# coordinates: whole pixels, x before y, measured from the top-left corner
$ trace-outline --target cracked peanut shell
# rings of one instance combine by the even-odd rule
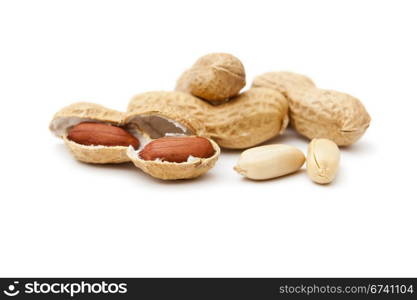
[[[140,157],[139,152],[134,150],[133,147],[129,147],[127,154],[136,167],[155,178],[167,180],[190,179],[198,177],[204,174],[213,167],[217,161],[220,154],[220,147],[212,140],[208,138],[214,150],[214,154],[210,157],[206,158],[189,157],[188,161],[179,163],[157,160],[145,160]]]
[[[129,147],[127,154],[136,167],[155,178],[166,180],[188,179],[197,177],[205,173],[213,167],[218,159],[220,152],[219,146],[212,140],[208,138],[203,120],[205,115],[204,106],[208,104],[189,94],[175,91],[156,91],[139,94],[133,97],[129,103],[125,119],[125,123],[131,128],[138,130],[145,139],[141,139],[141,148],[136,151],[131,147]],[[170,137],[189,137],[194,136],[203,137],[209,140],[214,149],[214,153],[211,157],[205,158],[194,157],[190,156],[188,160],[180,163],[157,160],[145,160],[140,157],[140,152],[152,140],[157,141],[157,138]]]
[[[65,144],[77,160],[88,163],[100,164],[117,163],[121,163],[130,161],[126,153],[128,147],[124,146],[103,146],[83,145],[68,139],[68,131],[74,126],[83,122],[93,122],[109,124],[119,126],[122,122],[124,114],[120,112],[97,104],[85,102],[78,102],[65,107],[56,113],[50,123],[49,128],[55,135],[63,139]]]

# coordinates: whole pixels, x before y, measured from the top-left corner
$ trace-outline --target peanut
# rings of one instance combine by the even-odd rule
[[[254,146],[274,137],[284,131],[288,123],[288,101],[281,93],[268,88],[252,88],[225,103],[214,106],[184,92],[150,92],[137,95],[130,101],[127,112],[127,123],[136,115],[148,115],[157,111],[161,114],[186,125],[194,134],[213,138],[221,147],[233,149],[240,149]]]
[[[79,144],[90,146],[90,145],[99,146],[127,146],[131,145],[135,148],[139,148],[139,141],[131,134],[125,130],[119,127],[108,124],[101,123],[87,122],[83,122],[71,128],[68,133],[68,139],[73,141]]]
[[[190,93],[193,95],[212,102],[220,102],[234,96],[236,96],[246,83],[245,78],[245,71],[243,66],[239,59],[230,54],[224,53],[213,53],[204,56],[197,60],[191,69],[184,72],[178,80],[176,90]]]
[[[301,168],[305,161],[305,157],[302,151],[292,146],[281,144],[275,144],[273,145],[267,145],[253,148],[243,151],[236,166],[234,168],[237,172],[250,179],[257,180],[263,180],[278,177],[295,172],[296,171]]]
[[[144,160],[138,155],[142,150],[151,149],[155,144],[160,143],[159,137],[176,135],[187,138],[187,142],[195,140],[189,136],[204,135],[204,124],[194,117],[199,111],[192,108],[190,100],[194,100],[200,104],[208,104],[193,96],[180,92],[157,92],[155,93],[148,93],[132,102],[133,106],[129,106],[128,113],[122,113],[93,103],[83,102],[75,103],[65,107],[56,113],[50,123],[50,129],[54,134],[63,139],[65,144],[77,160],[88,163],[101,164],[131,162],[144,172],[156,178],[168,180],[195,178],[204,174],[214,167],[220,154],[220,148],[214,141],[208,138],[198,138],[199,145],[193,149],[188,145],[182,150],[171,148],[167,156],[157,147],[159,157],[148,157],[152,160]],[[201,143],[207,146],[208,151],[201,151]],[[158,142],[152,144],[154,138]],[[115,142],[120,139],[121,137],[121,142]],[[184,97],[185,101],[181,102]]]
[[[333,181],[336,175],[339,166],[340,156],[340,152],[338,147],[333,141],[326,139],[313,139],[310,143],[308,148],[307,161],[307,172],[309,177],[315,182],[321,184],[325,184],[329,183]]]
[[[271,72],[259,76],[254,79],[253,87],[268,87],[282,92],[288,99],[289,103],[291,124],[300,134],[305,136],[310,139],[317,138],[326,138],[334,141],[337,145],[342,146],[353,144],[364,134],[370,123],[371,119],[363,104],[357,99],[347,94],[335,91],[316,88],[313,82],[307,77],[298,74],[287,72]]]
[[[146,145],[143,150],[139,153],[139,157],[145,160],[157,160],[180,163],[182,162],[186,162],[190,156],[201,158],[208,158],[214,155],[214,150],[212,145],[207,139],[200,137],[163,137],[155,140]]]
[[[240,149],[252,147],[272,138],[283,132],[286,128],[288,123],[288,101],[282,94],[273,90],[265,88],[251,88],[228,102],[217,106],[205,105],[205,112],[203,121],[206,126],[207,134],[211,137],[221,146],[225,148]]]

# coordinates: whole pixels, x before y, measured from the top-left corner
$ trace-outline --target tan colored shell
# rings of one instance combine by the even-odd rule
[[[214,106],[186,93],[180,92],[149,92],[135,96],[129,104],[127,112],[126,122],[130,122],[135,116],[158,113],[187,126],[193,134],[200,136],[207,136],[213,138],[221,147],[235,149],[247,148],[261,143],[283,132],[288,125],[288,101],[282,94],[271,89],[261,88],[253,88],[232,99],[226,103]]]
[[[184,72],[178,80],[177,83],[176,90],[190,93],[193,95],[212,102],[220,102],[237,95],[239,92],[246,84],[244,67],[240,60],[231,54],[223,53],[212,53],[199,58],[192,67]]]
[[[326,138],[332,140],[339,146],[346,146],[354,143],[364,134],[370,123],[371,119],[365,108],[359,100],[347,94],[330,90],[313,89],[299,94],[292,103],[291,110],[291,120],[294,127],[298,132],[311,139],[316,138]]]
[[[106,146],[90,146],[82,145],[67,139],[65,136],[63,139],[66,145],[77,160],[88,163],[101,164],[122,163],[131,161],[126,154],[126,152],[128,147],[120,146],[114,146],[110,147]]]
[[[287,97],[289,92],[295,92],[300,91],[306,89],[314,88],[315,86],[314,82],[306,76],[299,74],[288,72],[282,71],[284,72],[268,72],[263,74],[256,77],[253,82],[252,87],[260,87],[269,88],[277,90],[283,94]]]
[[[97,104],[85,102],[80,102],[69,105],[57,112],[50,123],[49,128],[54,134],[63,139],[66,145],[77,160],[88,163],[100,164],[115,163],[121,163],[130,161],[126,154],[127,149],[128,147],[119,146],[115,147],[99,146],[87,146],[76,143],[67,139],[67,133],[68,129],[75,125],[85,121],[109,123],[115,125],[120,125],[122,121],[124,114],[120,112]]]
[[[63,108],[55,114],[49,126],[50,130],[59,137],[63,137],[66,132],[68,122],[72,119],[78,124],[80,120],[84,120],[95,121],[113,124],[118,126],[122,121],[124,115],[123,113],[112,109],[110,109],[98,104],[87,102],[78,102],[67,106]]]
[[[141,159],[137,153],[130,147],[127,153],[132,162],[139,168],[146,173],[156,178],[165,180],[188,179],[197,177],[205,173],[215,165],[220,153],[220,148],[215,142],[209,139],[216,153],[211,158],[197,158],[193,161],[180,163],[171,162],[149,161]]]
[[[256,77],[253,83],[254,88],[263,86],[276,89],[284,93],[289,100],[291,123],[296,130],[301,134],[311,139],[316,138],[325,138],[333,140],[338,146],[344,146],[352,144],[358,140],[364,133],[369,126],[371,119],[363,104],[356,98],[347,94],[335,91],[315,88],[311,80],[302,75],[286,72],[277,72],[273,73],[267,73]]]
[[[175,121],[187,127],[191,133],[200,136],[204,136],[206,135],[203,121],[205,116],[204,107],[205,102],[186,93],[171,91],[154,91],[136,95],[129,103],[126,115],[125,122],[127,123],[137,116],[154,115],[158,115]]]
[[[134,122],[135,118],[142,118],[148,116],[159,116],[176,122],[186,127],[187,131],[182,132],[182,134],[207,137],[203,121],[205,117],[205,107],[206,103],[195,97],[187,93],[172,91],[155,91],[137,95],[129,103],[125,119],[125,123],[129,123]],[[181,163],[152,161],[144,160],[139,158],[138,153],[129,148],[127,154],[132,162],[139,168],[146,173],[156,178],[165,180],[186,179],[197,177],[205,173],[214,166],[220,153],[220,148],[214,141],[210,140],[216,153],[211,158],[198,158],[194,161]]]
[[[235,149],[242,149],[252,147],[276,136],[284,131],[288,123],[288,100],[280,93],[271,89],[263,88],[252,88],[224,104],[216,106],[206,105],[205,124],[208,135],[214,139],[221,147]]]
[[[108,163],[119,163],[131,161],[142,170],[154,177],[164,179],[184,179],[198,177],[206,172],[215,165],[221,149],[214,141],[210,140],[216,153],[210,158],[194,158],[191,162],[181,163],[147,161],[139,159],[136,151],[131,147],[118,146],[114,147],[100,146],[88,146],[82,145],[68,139],[67,134],[68,129],[81,122],[103,122],[126,127],[147,143],[150,139],[149,134],[141,128],[133,126],[137,117],[144,118],[148,116],[166,118],[174,122],[173,126],[185,126],[186,130],[182,134],[191,135],[195,134],[204,135],[204,125],[198,118],[194,118],[191,112],[195,112],[199,115],[198,111],[202,101],[188,94],[179,92],[154,92],[140,95],[134,98],[129,105],[128,114],[124,114],[93,103],[76,103],[62,109],[54,117],[50,125],[50,130],[63,139],[66,145],[77,159],[84,162],[101,164]],[[197,109],[190,109],[189,105],[190,105]]]

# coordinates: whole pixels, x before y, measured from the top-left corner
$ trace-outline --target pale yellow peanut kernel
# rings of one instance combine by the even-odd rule
[[[340,151],[337,145],[332,141],[328,139],[313,139],[310,143],[308,148],[307,161],[307,172],[310,178],[315,182],[321,184],[326,184],[332,182],[336,176],[339,167],[340,157]]]
[[[252,148],[247,150],[242,153],[238,162],[234,168],[237,172],[246,177],[255,180],[263,180],[278,177],[292,173],[301,168],[305,161],[305,157],[302,151],[292,146],[281,144],[275,144],[273,145],[269,145]]]

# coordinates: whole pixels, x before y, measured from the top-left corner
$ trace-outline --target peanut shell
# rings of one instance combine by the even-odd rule
[[[212,102],[221,102],[231,97],[236,96],[245,85],[245,71],[243,65],[238,58],[230,54],[224,53],[212,53],[199,58],[192,67],[184,72],[178,80],[177,83],[176,90],[190,93],[193,95]]]
[[[313,89],[311,90],[306,90],[297,94],[296,98],[293,98],[291,109],[291,121],[295,129],[303,135],[311,139],[316,138],[326,138],[331,140],[340,146],[346,146],[354,143],[364,134],[370,123],[371,119],[365,108],[359,100],[347,94],[330,90]]]
[[[127,115],[92,103],[75,103],[59,111],[54,117],[50,124],[50,130],[63,139],[66,145],[78,160],[90,163],[117,163],[131,161],[145,172],[156,178],[167,179],[180,179],[193,178],[201,175],[213,167],[218,158],[220,150],[215,141],[209,140],[216,152],[209,158],[197,158],[189,157],[187,162],[178,163],[140,160],[136,154],[152,140],[167,136],[187,136],[196,134],[204,135],[205,131],[204,124],[197,118],[193,117],[193,112],[199,112],[202,101],[186,93],[174,92],[153,92],[140,95],[132,100],[129,106]],[[91,146],[79,144],[68,139],[68,129],[82,122],[91,122],[106,123],[122,127],[139,140],[141,146],[139,150],[132,147],[116,146]],[[194,105],[194,110],[188,106]]]
[[[288,125],[288,100],[280,93],[271,89],[263,88],[252,88],[226,103],[217,106],[205,105],[205,113],[204,117],[207,134],[217,142],[221,147],[233,149],[242,149],[252,147],[268,140],[282,133]]]
[[[215,140],[221,147],[233,149],[243,149],[259,144],[283,132],[288,125],[288,100],[280,93],[268,88],[252,88],[227,102],[219,105],[211,105],[189,94],[181,92],[149,92],[135,96],[129,104],[125,122],[132,122],[136,117],[158,113],[165,118],[176,121],[187,126],[187,131],[177,133],[192,134],[209,137]]]
[[[273,88],[283,93],[288,98],[290,109],[290,113],[291,125],[301,134],[310,139],[317,138],[325,138],[333,140],[338,146],[345,146],[353,144],[364,134],[370,123],[371,119],[363,104],[356,98],[347,94],[331,90],[327,90],[316,88],[310,79],[302,75],[286,72],[277,72],[273,73],[267,73],[256,77],[253,83],[253,87],[266,87]]]
[[[158,116],[166,120],[170,120],[172,125],[166,124],[168,130],[172,133],[186,134],[187,135],[194,134],[200,136],[206,136],[205,129],[203,120],[205,116],[204,108],[205,102],[186,93],[171,91],[156,91],[139,94],[133,97],[129,103],[124,123],[134,122],[135,119],[148,116]],[[165,136],[164,134],[153,133],[149,134],[154,138]],[[151,126],[152,128],[152,122],[147,122]],[[146,123],[141,125],[146,128]]]
[[[204,107],[208,104],[193,96],[187,93],[172,91],[173,92],[155,91],[137,95],[129,103],[124,123],[134,125],[144,135],[152,139],[156,139],[166,136],[200,136],[207,137],[204,124],[205,111]],[[213,156],[208,158],[194,158],[189,161],[180,163],[145,160],[141,159],[138,154],[142,148],[135,152],[131,146],[128,150],[127,154],[133,163],[144,172],[156,178],[165,180],[186,179],[197,177],[205,173],[214,166],[218,158],[220,152],[220,148],[214,141],[210,140],[215,152]],[[147,143],[143,143],[144,148]]]
[[[106,123],[114,125],[120,125],[123,118],[123,113],[97,104],[85,102],[79,102],[70,105],[62,109],[55,114],[49,126],[50,129],[54,134],[63,139],[65,144],[77,160],[88,163],[100,164],[129,162],[126,152],[128,147],[122,146],[90,146],[79,144],[70,140],[67,138],[68,130],[73,126],[83,122],[93,122]]]
[[[152,161],[141,159],[137,152],[131,147],[129,147],[127,154],[136,167],[153,177],[164,180],[189,179],[197,177],[205,173],[215,165],[220,153],[220,148],[214,141],[209,139],[209,140],[213,147],[214,151],[214,155],[208,158],[200,158],[190,157],[189,161],[179,163],[154,160]]]
[[[288,97],[288,92],[296,91],[300,91],[306,89],[315,88],[314,82],[308,77],[303,75],[290,72],[283,71],[281,72],[268,72],[263,74],[256,77],[253,82],[252,87],[257,87],[270,88],[278,91]]]

